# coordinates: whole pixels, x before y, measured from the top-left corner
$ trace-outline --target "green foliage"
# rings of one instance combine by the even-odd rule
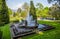
[[[54,4],[52,5],[54,6],[50,7],[50,12],[51,16],[55,18],[57,20],[59,20],[60,18],[60,0],[48,0],[49,3],[56,1],[58,1]]]
[[[21,17],[26,18],[27,14],[26,11],[22,11],[21,13]]]
[[[37,19],[36,16],[36,11],[34,6],[33,1],[30,1],[30,15],[32,15],[34,17],[32,18],[36,20]]]
[[[15,11],[13,14],[13,17],[17,16],[16,15]]]
[[[1,0],[0,3],[1,1],[0,9],[1,7],[0,12],[0,21],[2,22],[9,23],[9,19],[8,8],[6,4],[5,0]]]
[[[49,11],[49,8],[47,7],[45,7],[42,11],[42,17],[48,17],[49,16],[49,12],[48,14]]]
[[[2,9],[2,0],[0,0],[0,13]]]
[[[0,39],[2,39],[3,32],[0,30]]]
[[[22,7],[24,10],[24,11],[28,12],[29,11],[29,7],[28,3],[25,2]]]
[[[56,1],[57,1],[57,2],[60,6],[60,0],[46,0],[50,3]]]
[[[36,3],[38,4],[36,5],[38,9],[43,9],[44,6],[40,3]]]
[[[12,15],[13,13],[11,9],[9,7],[8,11],[9,15]]]
[[[33,1],[30,1],[30,12],[29,12],[31,16],[32,14],[33,19],[33,21],[34,19],[36,24],[34,25],[37,25],[37,21],[36,10],[34,6],[34,5]]]
[[[40,17],[45,18],[49,16],[49,12],[48,14],[49,10],[49,9],[50,8],[46,7],[42,9],[37,9],[36,12],[37,17]]]
[[[28,3],[25,2],[22,6],[22,10],[21,8],[18,8],[18,9],[16,13],[17,13],[16,16],[18,16],[18,14],[21,18],[25,19],[29,10],[29,6]]]
[[[5,22],[0,21],[0,26],[2,26],[6,23]]]
[[[22,9],[21,11],[21,8],[18,8],[17,13],[21,13]]]
[[[58,4],[53,4],[52,8],[51,6],[50,8],[50,12],[49,10],[50,15],[58,20],[60,19],[60,6],[59,8]]]

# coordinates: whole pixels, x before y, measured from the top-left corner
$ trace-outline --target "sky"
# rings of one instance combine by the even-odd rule
[[[31,0],[7,0],[6,2],[8,7],[15,10],[22,7],[22,6],[26,1],[29,5]],[[52,6],[53,3],[50,4],[46,1],[48,0],[33,0],[35,6],[37,3],[41,3],[45,6],[44,7],[48,6],[48,7]]]

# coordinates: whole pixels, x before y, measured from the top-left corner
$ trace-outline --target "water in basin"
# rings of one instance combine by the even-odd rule
[[[40,25],[39,23],[38,28],[44,28],[45,26],[41,24]]]

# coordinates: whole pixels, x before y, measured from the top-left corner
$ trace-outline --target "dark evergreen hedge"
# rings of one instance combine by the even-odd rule
[[[0,31],[0,39],[2,39],[2,34],[3,34],[1,30]]]
[[[5,22],[0,22],[0,26],[4,26]]]

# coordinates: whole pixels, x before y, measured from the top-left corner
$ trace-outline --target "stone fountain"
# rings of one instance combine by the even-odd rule
[[[40,31],[50,30],[51,29],[55,27],[53,27],[48,25],[42,24],[38,24],[36,19],[38,18],[34,19],[32,14],[29,12],[28,11],[26,19],[21,21],[22,22],[14,23],[11,25],[9,26],[11,26],[10,29],[10,30],[12,34],[12,36],[14,39],[20,36],[23,36],[28,34],[35,33],[34,29],[35,30],[36,29]],[[34,15],[35,15],[35,14],[34,13]]]
[[[38,27],[38,24],[36,24],[36,20],[33,20],[33,16],[31,15],[30,14],[28,11],[26,19],[26,23],[25,23],[27,27],[30,27],[33,28],[31,27],[36,28]]]
[[[15,23],[12,25],[11,26],[10,30],[12,34],[13,39],[18,38],[21,36],[27,35],[37,32],[34,30],[40,31],[44,31],[49,30],[54,28],[54,27],[47,25],[43,24],[39,24],[37,23],[36,25],[36,20],[33,20],[33,16],[31,15],[29,14],[31,13],[28,13],[26,19],[21,22],[17,23]]]

